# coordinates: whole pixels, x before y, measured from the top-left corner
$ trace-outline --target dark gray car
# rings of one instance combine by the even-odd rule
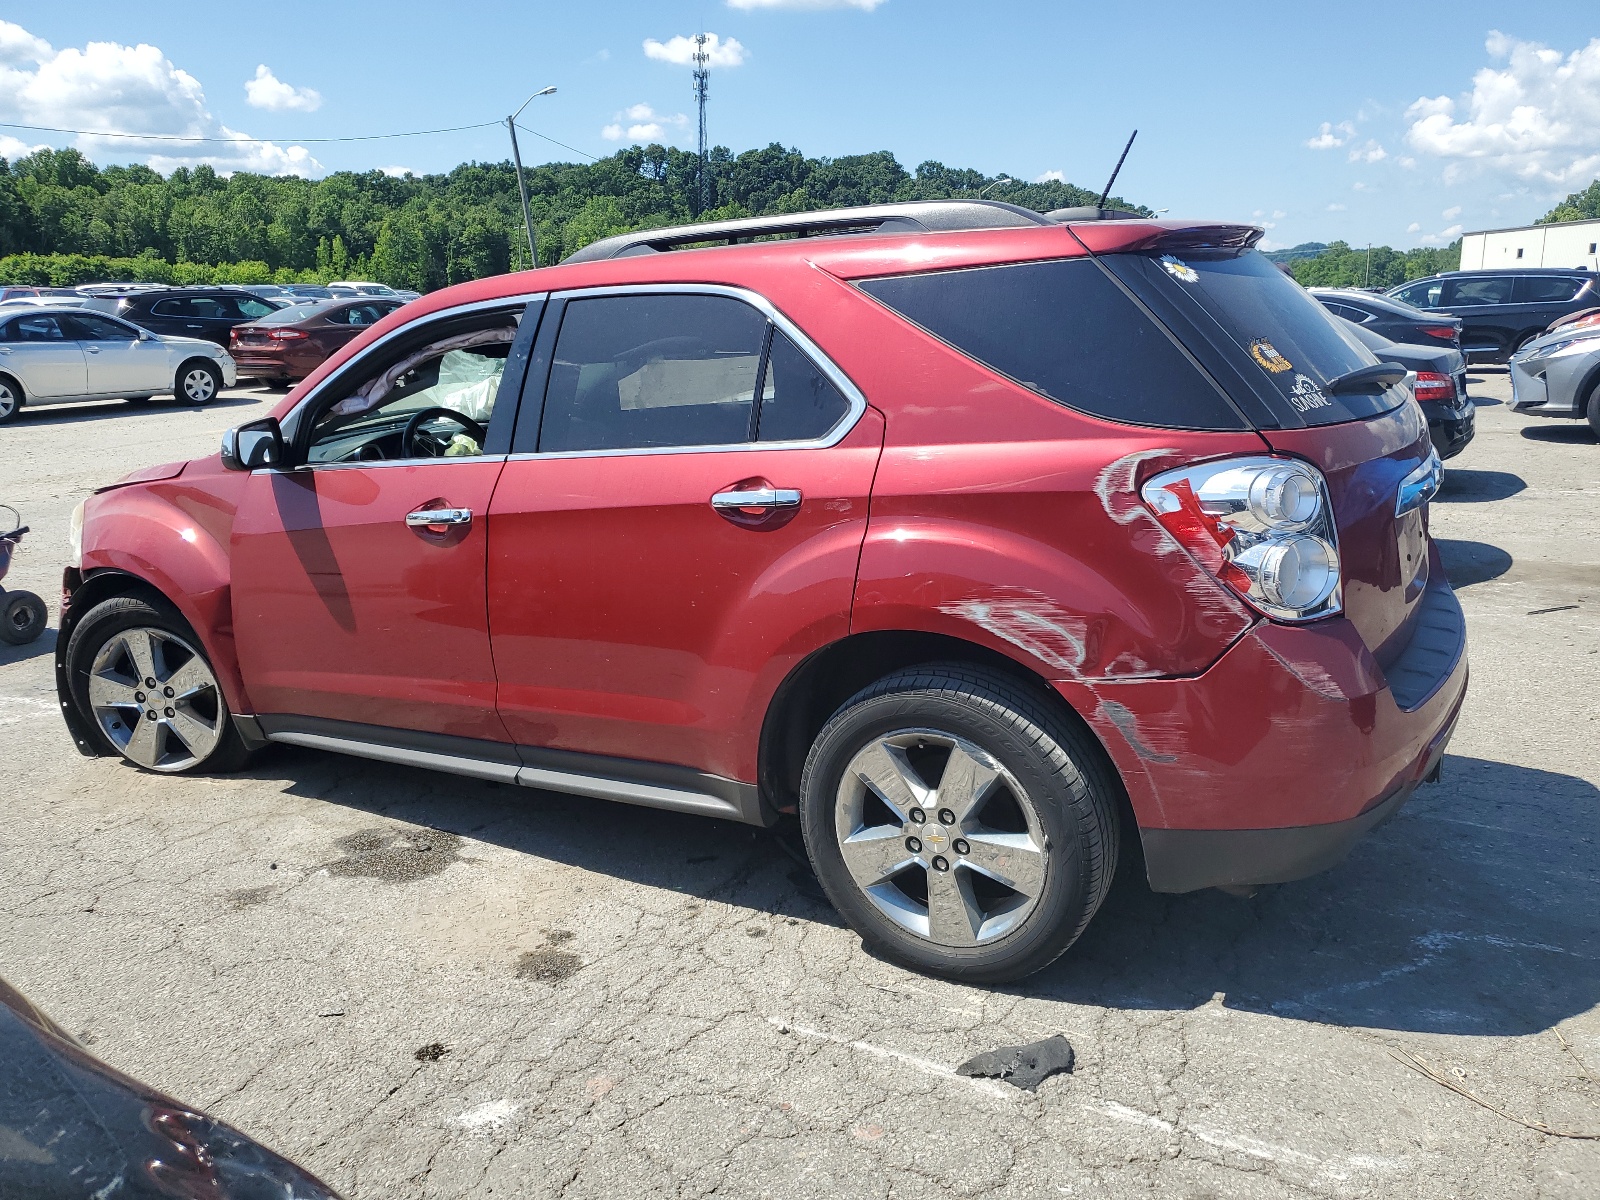
[[[1455,317],[1428,313],[1393,297],[1353,288],[1333,288],[1315,287],[1307,290],[1330,312],[1381,336],[1390,342],[1459,349],[1461,321]]]
[[[1518,270],[1480,270],[1449,272],[1392,288],[1387,295],[1428,312],[1458,317],[1462,319],[1461,346],[1472,362],[1506,363],[1515,351],[1542,334],[1552,321],[1571,312],[1600,304],[1600,273],[1582,269],[1526,269]]]
[[[1475,436],[1475,409],[1467,394],[1465,356],[1457,349],[1394,342],[1359,324],[1343,322],[1341,328],[1371,351],[1380,361],[1397,363],[1415,374],[1414,394],[1427,419],[1430,438],[1441,460],[1450,458],[1460,453]]]
[[[1591,327],[1577,330],[1561,329],[1537,338],[1518,350],[1509,361],[1513,393],[1513,411],[1533,416],[1586,420],[1600,437],[1600,328]]]

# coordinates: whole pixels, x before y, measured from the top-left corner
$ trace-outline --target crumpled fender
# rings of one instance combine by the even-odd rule
[[[247,476],[224,470],[216,458],[175,465],[179,470],[158,474],[168,468],[149,469],[158,473],[153,481],[128,478],[113,489],[99,491],[86,503],[81,568],[86,579],[98,571],[113,570],[127,573],[153,586],[176,607],[197,634],[215,670],[231,710],[239,714],[253,711],[238,668],[233,636],[229,543],[237,500]]]

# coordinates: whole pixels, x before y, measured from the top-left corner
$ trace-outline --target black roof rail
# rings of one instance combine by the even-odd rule
[[[1053,225],[1057,222],[1035,211],[1000,201],[974,199],[913,201],[757,217],[636,231],[600,240],[569,255],[563,262],[596,261],[686,248],[702,243],[736,244],[751,239],[781,235],[807,237],[863,233],[902,233]]]

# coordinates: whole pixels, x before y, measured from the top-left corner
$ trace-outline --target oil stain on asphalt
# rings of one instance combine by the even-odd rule
[[[513,972],[517,978],[532,981],[558,983],[572,976],[583,966],[583,961],[577,954],[547,947],[538,950],[523,952]]]
[[[461,858],[458,853],[463,841],[459,835],[427,829],[402,830],[381,827],[358,831],[337,840],[334,845],[344,853],[344,857],[327,864],[326,869],[334,876],[371,878],[393,883],[408,883],[439,874]]]

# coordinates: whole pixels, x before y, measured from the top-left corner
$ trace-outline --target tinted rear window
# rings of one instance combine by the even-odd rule
[[[1526,276],[1517,278],[1512,296],[1516,303],[1564,302],[1572,300],[1586,281],[1580,277],[1542,276]]]
[[[860,288],[951,346],[1020,384],[1072,408],[1115,421],[1148,426],[1194,429],[1244,429],[1244,419],[1166,334],[1092,259],[1070,259],[864,280]]]
[[[1370,417],[1391,410],[1405,401],[1406,393],[1401,385],[1380,391],[1330,393],[1325,387],[1337,377],[1377,361],[1368,351],[1342,334],[1332,313],[1260,253],[1253,250],[1242,253],[1227,251],[1186,251],[1181,257],[1156,253],[1110,255],[1101,260],[1136,292],[1178,309],[1196,336],[1205,338],[1211,345],[1190,347],[1204,362],[1208,351],[1224,354],[1257,399],[1263,401],[1272,418],[1285,427],[1329,424]]]

